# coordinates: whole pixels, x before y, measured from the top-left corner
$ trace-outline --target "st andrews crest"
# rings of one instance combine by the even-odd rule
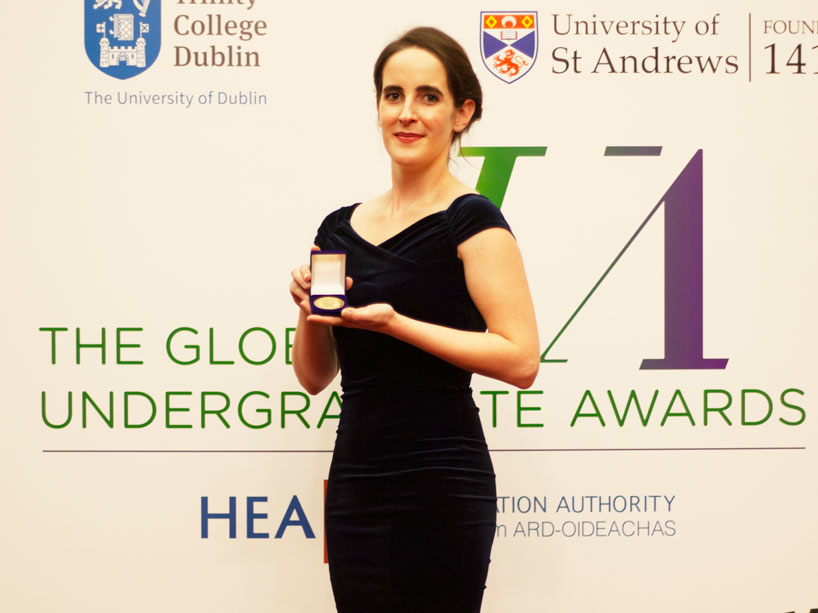
[[[521,78],[531,69],[536,59],[538,46],[538,27],[536,10],[522,12],[506,11],[504,12],[481,12],[481,56],[485,65],[491,73],[506,83],[511,83]]]

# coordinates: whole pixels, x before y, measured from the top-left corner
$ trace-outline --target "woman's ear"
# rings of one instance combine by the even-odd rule
[[[456,110],[456,114],[454,126],[454,131],[460,133],[468,126],[475,111],[476,106],[474,100],[468,99]]]

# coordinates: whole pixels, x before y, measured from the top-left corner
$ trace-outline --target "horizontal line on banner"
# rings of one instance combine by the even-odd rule
[[[604,156],[660,156],[662,151],[662,146],[607,146],[604,153]]]
[[[806,446],[767,446],[763,447],[652,447],[630,448],[523,448],[491,449],[490,453],[513,452],[597,452],[652,451],[761,451],[806,450]],[[332,453],[331,449],[44,449],[42,453],[269,453]]]
[[[805,446],[772,447],[768,446],[766,447],[659,447],[637,448],[544,448],[540,449],[536,448],[528,449],[494,449],[490,451],[494,453],[499,452],[573,452],[579,451],[583,452],[638,451],[761,451],[784,450],[806,450]]]
[[[332,453],[332,449],[226,449],[44,449],[42,453]]]

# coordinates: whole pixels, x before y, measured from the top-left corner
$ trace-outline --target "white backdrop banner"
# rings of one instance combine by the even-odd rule
[[[5,2],[0,9],[4,126],[0,217],[3,351],[0,606],[4,611],[63,612],[224,611],[306,613],[334,611],[324,554],[323,495],[340,405],[338,382],[314,397],[299,388],[289,361],[297,313],[287,290],[290,270],[307,261],[316,227],[330,210],[375,196],[389,187],[389,163],[377,132],[372,66],[382,47],[409,27],[432,24],[463,43],[484,87],[485,112],[450,163],[455,174],[500,205],[521,246],[536,307],[543,356],[540,375],[527,391],[476,376],[473,386],[498,478],[497,532],[484,604],[485,612],[802,613],[818,608],[818,420],[815,413],[818,199],[815,188],[818,133],[818,5],[808,0],[679,3],[635,0],[507,4],[418,0],[408,5],[359,0],[307,4],[260,0],[75,0],[68,2]]]

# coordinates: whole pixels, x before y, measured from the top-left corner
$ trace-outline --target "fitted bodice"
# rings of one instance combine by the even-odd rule
[[[362,306],[383,301],[392,305],[397,312],[414,319],[463,330],[486,331],[485,321],[469,295],[462,262],[457,255],[457,245],[479,231],[492,227],[509,228],[501,213],[489,200],[477,194],[466,194],[455,199],[448,208],[422,218],[380,244],[375,245],[358,235],[349,222],[357,204],[343,207],[328,215],[317,232],[316,243],[322,250],[339,250],[347,252],[347,275],[354,279],[346,297],[350,306]],[[376,387],[422,387],[468,389],[471,373],[385,334],[336,326],[334,332],[337,342],[344,394],[360,389]]]

